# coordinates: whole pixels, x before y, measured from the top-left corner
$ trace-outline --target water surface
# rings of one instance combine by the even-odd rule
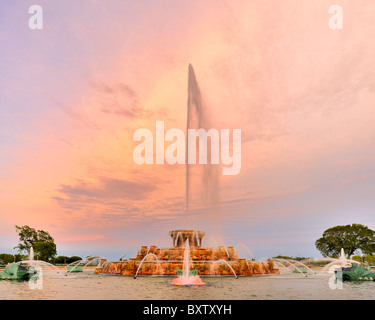
[[[329,285],[331,274],[321,275],[311,275],[307,277],[289,272],[278,275],[267,275],[235,278],[231,277],[203,277],[204,286],[192,287],[171,286],[172,277],[140,277],[136,279],[119,275],[95,275],[91,270],[81,273],[65,275],[64,271],[43,276],[43,289],[30,289],[28,281],[10,281],[6,280],[0,281],[0,299],[31,299],[38,300],[42,299],[67,300],[77,299],[90,300],[94,299],[115,300],[145,300],[149,299],[164,300],[182,299],[189,300],[256,300],[275,299],[290,300],[303,299],[308,300],[325,299],[375,299],[375,282],[344,282],[342,289],[331,289]]]

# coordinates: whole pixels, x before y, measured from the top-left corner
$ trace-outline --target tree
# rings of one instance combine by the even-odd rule
[[[56,255],[56,247],[55,243],[51,242],[37,242],[33,244],[34,251],[34,255],[38,255],[37,256],[39,260],[48,261],[53,257]]]
[[[15,259],[14,255],[10,254],[7,254],[3,253],[5,254],[0,254],[0,263],[5,265],[9,263],[12,263]]]
[[[374,265],[375,261],[375,256],[371,255],[372,254],[367,254],[364,258],[365,262],[366,262],[370,265]]]
[[[54,258],[52,262],[54,264],[68,264],[72,263],[76,261],[82,260],[82,258],[78,256],[74,256],[70,257],[66,256],[59,256],[55,258]]]
[[[21,252],[29,252],[30,248],[32,247],[34,243],[38,241],[38,234],[36,230],[26,225],[21,227],[16,225],[15,227],[19,237],[19,244],[13,249],[18,249],[20,253]]]
[[[53,257],[52,263],[55,264],[66,264],[67,262],[68,257],[66,256],[58,256],[54,258]]]
[[[72,256],[73,257],[70,257],[67,259],[67,263],[72,263],[77,261],[82,260],[82,258],[78,256]]]
[[[33,247],[34,249],[34,254],[37,255],[40,260],[49,261],[49,259],[56,255],[56,246],[53,237],[47,232],[43,230],[36,230],[26,225],[24,226],[15,226],[17,232],[19,237],[19,244],[15,248],[21,252],[25,251],[29,253],[30,248]]]
[[[336,226],[325,230],[321,238],[317,239],[315,243],[317,249],[321,252],[323,256],[339,256],[342,248],[349,257],[354,254],[356,250],[361,250],[365,254],[372,254],[375,250],[375,231],[370,229],[366,226],[359,224],[351,224],[353,225]]]

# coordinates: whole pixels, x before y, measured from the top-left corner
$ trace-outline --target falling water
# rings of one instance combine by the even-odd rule
[[[122,261],[125,257],[128,251],[127,249],[120,258],[119,260]]]
[[[199,86],[198,85],[192,65],[189,65],[188,84],[187,122],[187,131],[190,129],[205,129],[206,131],[210,129],[210,125],[208,113],[208,110],[204,103]],[[199,188],[195,183],[194,186],[194,190],[199,190],[201,197],[200,201],[201,201],[203,207],[210,206],[217,203],[218,195],[218,179],[219,175],[217,165],[210,165],[211,147],[209,142],[207,148],[207,164],[200,167],[202,182]],[[188,163],[188,134],[186,134],[186,207],[188,211],[192,203],[192,174],[190,165]],[[196,154],[199,154],[199,147],[197,143]]]
[[[238,277],[233,268],[229,263],[229,262],[223,259],[219,259],[214,262],[213,263],[211,267],[213,269],[216,263],[217,264],[221,264],[219,263],[227,265],[233,274],[236,279],[238,278]]]
[[[99,267],[101,262],[102,257],[98,256],[89,256],[84,259],[79,260],[71,263],[66,266],[67,270],[69,270],[69,267],[74,266],[67,272],[67,276],[68,275],[82,265],[83,265],[82,269],[84,269],[87,265],[96,261],[98,261],[98,263],[97,267]]]
[[[158,258],[155,254],[149,253],[142,259],[142,260],[139,265],[135,275],[134,278],[135,279],[136,279],[139,271],[141,267],[145,260],[149,257],[154,257],[157,263],[159,264],[160,262]]]

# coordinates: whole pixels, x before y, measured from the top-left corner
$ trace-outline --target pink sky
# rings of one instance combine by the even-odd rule
[[[366,1],[295,1],[291,0],[215,1],[128,1],[112,0],[104,2],[82,1],[40,1],[44,11],[44,30],[30,30],[27,25],[29,4],[19,1],[0,5],[0,180],[0,251],[9,252],[17,243],[14,225],[26,225],[49,231],[56,241],[59,253],[76,254],[94,253],[120,255],[126,250],[134,250],[140,245],[169,245],[168,230],[187,225],[205,230],[227,245],[245,244],[259,257],[281,254],[318,256],[314,243],[325,229],[339,224],[360,223],[375,228],[374,202],[375,164],[374,55],[375,5]],[[140,166],[134,164],[132,154],[135,144],[131,138],[138,127],[154,130],[155,120],[164,120],[166,128],[186,128],[187,74],[189,62],[193,64],[200,87],[211,114],[212,123],[218,128],[242,128],[242,170],[238,176],[220,176],[218,211],[212,217],[194,209],[188,224],[184,214],[185,198],[185,170],[183,166],[156,165]],[[333,4],[341,5],[344,11],[344,30],[330,30],[328,8]]]

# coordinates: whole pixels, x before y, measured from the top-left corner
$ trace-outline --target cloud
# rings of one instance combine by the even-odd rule
[[[124,211],[128,206],[126,202],[130,200],[134,201],[145,200],[150,193],[156,190],[156,186],[149,182],[145,183],[109,178],[99,178],[98,183],[92,183],[81,181],[74,185],[62,185],[58,191],[63,196],[54,196],[53,199],[57,201],[61,207],[68,209],[78,210],[84,207],[94,205],[103,205],[112,207],[114,210],[119,208]]]
[[[118,228],[130,238],[132,229],[143,227],[149,236],[155,226],[171,226],[184,216],[184,176],[180,166],[136,167],[131,158],[134,142],[131,138],[135,129],[145,127],[153,130],[155,121],[164,119],[167,127],[185,128],[187,64],[191,62],[194,66],[202,93],[212,112],[213,124],[219,128],[242,128],[242,167],[240,176],[222,178],[220,182],[220,212],[211,221],[218,221],[221,214],[225,232],[245,238],[254,233],[260,242],[278,243],[281,235],[272,233],[284,222],[285,234],[297,224],[302,233],[310,228],[306,220],[318,211],[319,223],[327,217],[326,211],[332,212],[328,224],[336,223],[345,208],[341,201],[353,196],[352,211],[370,223],[373,204],[371,196],[374,183],[374,132],[372,124],[375,97],[373,76],[375,47],[370,41],[374,22],[371,12],[375,5],[360,1],[362,5],[344,0],[345,28],[339,32],[328,30],[327,0],[318,0],[310,3],[287,0],[282,5],[278,1],[240,0],[235,2],[199,1],[158,1],[147,3],[112,0],[112,4],[66,1],[41,1],[50,22],[42,32],[30,32],[22,21],[22,5],[4,6],[0,32],[4,39],[4,69],[0,78],[2,98],[1,123],[1,176],[4,181],[0,195],[1,207],[13,214],[4,215],[1,221],[39,219],[41,223],[51,223],[64,232],[99,231],[115,232]],[[184,219],[202,221],[201,211],[196,210]],[[257,230],[258,225],[271,225],[274,229]],[[85,177],[88,171],[93,179],[72,180],[76,177]],[[346,183],[347,190],[338,189]]]
[[[92,121],[87,117],[83,116],[83,115],[76,111],[71,107],[64,103],[60,101],[54,96],[44,91],[43,93],[47,98],[49,100],[61,110],[70,117],[75,120],[81,123],[85,126],[91,129],[95,130],[99,130],[99,125]]]
[[[151,115],[151,111],[147,111],[141,105],[137,94],[134,89],[130,86],[121,82],[116,84],[92,84],[93,89],[98,101],[99,105],[99,109],[101,113],[111,114],[119,116],[123,116],[129,118],[146,118]]]

